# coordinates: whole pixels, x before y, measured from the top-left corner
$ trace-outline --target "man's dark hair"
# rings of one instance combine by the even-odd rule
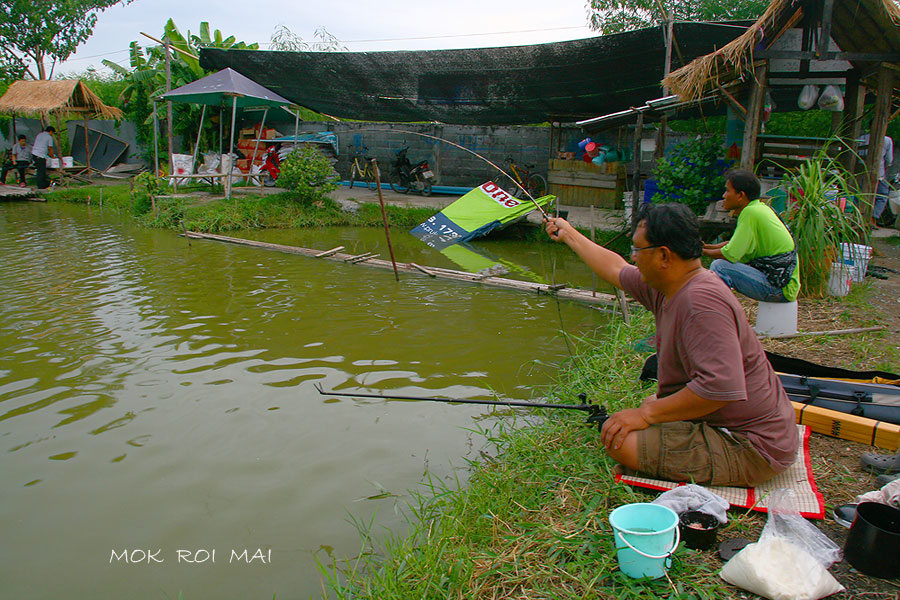
[[[45,129],[45,131],[51,133],[55,133],[56,131],[54,127],[52,126],[47,126]]]
[[[17,139],[20,140],[25,140],[27,139],[26,135],[22,134],[20,134]]]
[[[643,206],[639,214],[638,222],[643,222],[649,244],[656,246],[664,246],[668,248],[684,260],[695,259],[701,257],[703,246],[699,229],[699,222],[695,214],[686,206],[680,203],[654,204],[650,203]]]
[[[727,171],[724,175],[725,179],[730,182],[735,191],[739,193],[743,191],[751,202],[759,197],[761,188],[759,179],[752,172],[745,169],[735,168]]]

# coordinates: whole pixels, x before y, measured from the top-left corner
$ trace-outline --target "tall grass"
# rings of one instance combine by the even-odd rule
[[[498,448],[498,456],[473,465],[473,472],[465,490],[454,490],[428,479],[410,503],[409,532],[376,545],[370,523],[357,523],[362,547],[358,557],[319,566],[328,587],[327,596],[341,599],[536,598],[559,599],[583,598],[592,599],[719,598],[736,597],[715,574],[719,565],[710,563],[699,553],[679,548],[670,573],[672,584],[663,579],[651,582],[633,581],[619,572],[607,514],[617,506],[646,499],[626,486],[613,483],[613,462],[604,454],[597,431],[584,426],[582,413],[545,410],[536,423],[531,418],[527,427],[515,427],[505,420],[483,433]],[[637,382],[644,357],[632,351],[632,344],[652,331],[652,319],[646,312],[637,314],[630,325],[615,323],[592,339],[577,339],[575,358],[562,368],[551,395],[569,403],[581,391],[612,409],[636,405],[653,387]],[[741,527],[741,518],[731,526]]]
[[[841,259],[840,243],[866,242],[868,232],[857,204],[861,197],[854,177],[837,158],[830,157],[826,148],[817,152],[812,158],[801,164],[796,171],[785,173],[781,186],[787,194],[789,202],[785,215],[785,221],[795,240],[803,295],[816,298],[824,296],[830,275],[832,263]]]

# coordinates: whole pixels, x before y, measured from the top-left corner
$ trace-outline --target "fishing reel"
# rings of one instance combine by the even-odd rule
[[[586,410],[589,414],[585,421],[589,428],[593,428],[596,424],[598,432],[601,430],[603,425],[610,416],[605,406],[593,404],[587,401],[587,393],[582,392],[577,396]]]

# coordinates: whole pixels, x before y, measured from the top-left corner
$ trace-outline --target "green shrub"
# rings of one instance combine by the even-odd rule
[[[330,162],[312,146],[303,145],[286,156],[280,164],[279,186],[289,190],[298,199],[304,202],[310,203],[322,200],[337,187],[335,180],[335,173]]]
[[[654,196],[654,202],[679,202],[688,206],[694,213],[701,215],[705,213],[709,202],[719,199],[723,192],[725,184],[723,164],[719,162],[724,152],[720,136],[710,136],[687,141],[675,146],[669,156],[659,160],[654,172],[654,176],[658,183],[659,193]]]

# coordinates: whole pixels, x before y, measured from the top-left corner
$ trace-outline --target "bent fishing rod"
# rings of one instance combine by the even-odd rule
[[[413,131],[398,129],[392,129],[393,132],[415,135],[439,141],[453,146],[469,153],[484,161],[508,178],[523,192],[541,214],[544,222],[549,221],[549,216],[544,209],[540,206],[529,192],[524,187],[524,186],[500,167],[485,157],[474,151],[461,145],[446,139],[436,136]],[[372,131],[385,131],[380,129],[362,129],[354,131],[361,131],[365,130]]]
[[[471,404],[497,406],[504,406],[528,408],[545,408],[554,409],[577,410],[590,413],[585,422],[590,428],[596,424],[599,431],[610,416],[605,407],[587,402],[587,395],[583,392],[577,396],[583,403],[578,405],[570,404],[538,403],[513,400],[509,401],[483,400],[452,398],[425,397],[384,394],[358,393],[342,393],[324,390],[318,382],[313,384],[321,395],[330,396],[362,398],[390,399],[433,402],[456,404]]]

